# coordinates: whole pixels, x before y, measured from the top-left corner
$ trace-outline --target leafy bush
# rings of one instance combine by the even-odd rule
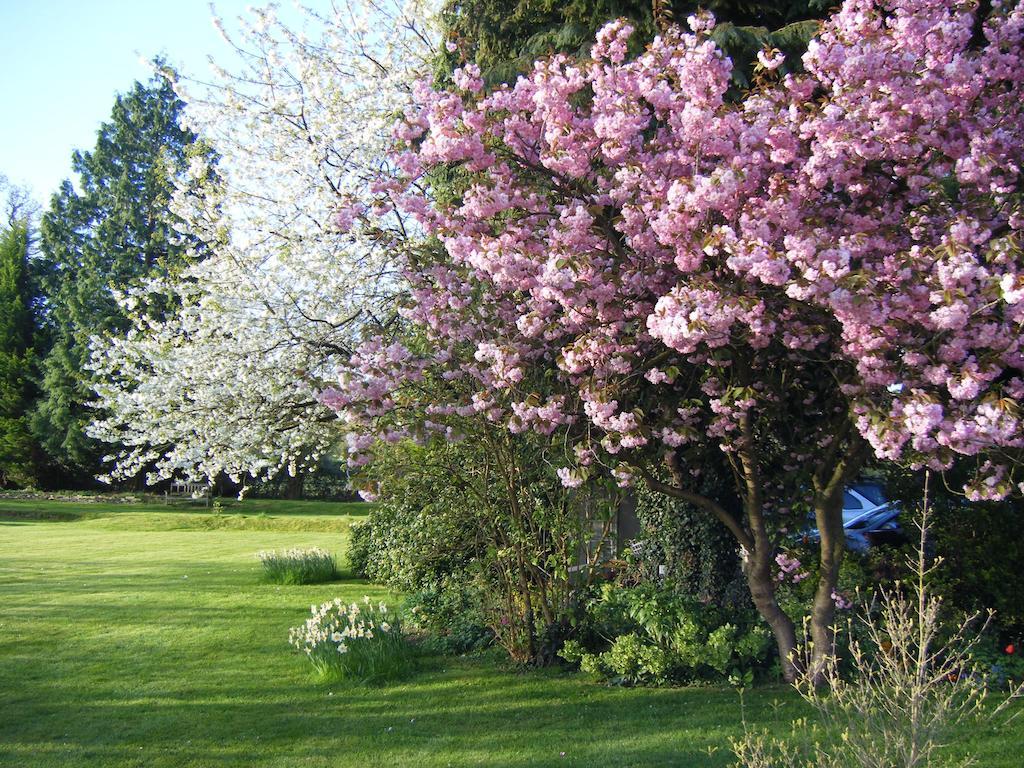
[[[643,484],[635,489],[637,504],[636,513],[641,525],[641,538],[645,546],[643,558],[664,567],[664,581],[682,594],[691,595],[704,602],[745,608],[751,605],[748,589],[741,568],[735,540],[722,524],[708,513],[682,501],[652,491]],[[712,471],[706,470],[702,487],[719,482]]]
[[[1020,524],[1024,511],[1024,501],[1016,497],[997,502],[983,501],[966,501],[962,495],[950,490],[960,488],[970,467],[955,467],[943,483],[932,483],[929,492],[930,504],[929,539],[930,549],[943,560],[942,568],[935,573],[930,587],[949,609],[954,609],[965,615],[991,609],[995,611],[993,626],[1003,646],[1024,635],[1024,600],[1020,599],[1024,586],[1024,529]],[[922,497],[922,477],[920,473],[901,474],[894,470],[887,477],[886,490],[908,510],[919,508]]]
[[[560,655],[571,663],[578,663],[582,671],[599,676],[614,683],[641,685],[662,685],[671,682],[672,658],[670,653],[633,632],[616,638],[608,650],[598,654],[588,653],[578,641],[570,640],[565,643]]]
[[[319,548],[301,549],[295,548],[282,551],[260,551],[257,556],[263,567],[263,581],[270,583],[292,585],[323,583],[337,579],[339,575],[335,558],[328,552]]]
[[[582,540],[584,500],[595,507],[614,504],[614,496],[584,496],[592,488],[569,490],[562,486],[533,435],[508,435],[485,424],[469,439],[458,442],[434,442],[421,446],[405,443],[378,446],[374,461],[357,481],[370,485],[379,498],[367,521],[369,531],[356,534],[367,537],[366,576],[393,589],[420,595],[418,621],[438,638],[438,646],[456,649],[475,647],[489,635],[517,662],[542,665],[555,661],[575,600],[574,590],[580,580],[573,572]]]
[[[614,683],[626,685],[661,685],[727,678],[735,682],[750,682],[757,672],[766,669],[772,645],[770,634],[751,613],[727,612],[680,595],[676,591],[649,584],[630,588],[607,584],[601,587],[599,596],[588,604],[586,611],[590,640],[568,640],[560,655],[569,662],[579,664],[581,669]],[[603,643],[593,641],[594,636],[604,639]]]
[[[487,619],[480,602],[480,588],[459,579],[447,579],[435,585],[428,586],[409,596],[404,605],[412,626],[428,635],[425,645],[428,649],[447,654],[463,654],[489,647],[494,641],[494,634],[488,626]]]
[[[389,614],[386,604],[372,605],[367,597],[362,605],[355,603],[348,605],[336,598],[319,606],[311,606],[312,615],[302,626],[291,628],[289,635],[290,644],[307,655],[322,680],[349,680],[364,683],[378,683],[398,678],[408,672],[412,665],[411,649],[404,636],[399,618]]]
[[[991,609],[995,612],[994,623],[1005,643],[1024,634],[1024,602],[1020,599],[1024,590],[1024,571],[1020,568],[1024,558],[1024,526],[1020,526],[1024,505],[1019,500],[968,504],[956,499],[936,499],[931,529],[936,555],[942,558],[943,564],[933,580],[932,589],[947,605],[955,607],[965,614]]]
[[[485,554],[486,547],[479,537],[479,502],[474,503],[464,483],[459,481],[457,466],[472,466],[476,459],[463,445],[424,447],[408,444],[380,448],[374,463],[366,471],[379,485],[380,498],[359,530],[353,527],[357,561],[362,556],[357,548],[366,546],[365,573],[367,578],[403,592],[413,592],[439,582],[448,575],[463,573],[475,559]]]
[[[346,555],[348,565],[353,575],[359,578],[369,578],[369,566],[372,548],[372,529],[368,522],[352,524]]]

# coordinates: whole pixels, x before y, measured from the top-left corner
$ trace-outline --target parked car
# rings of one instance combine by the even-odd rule
[[[907,539],[899,523],[899,508],[891,504],[887,504],[861,516],[844,525],[844,530],[847,547],[857,551],[862,551],[872,546],[901,544]]]
[[[853,484],[844,491],[843,521],[847,547],[856,551],[862,551],[870,547],[885,544],[900,544],[906,539],[899,523],[899,508],[885,497],[882,487],[869,481]],[[815,527],[804,533],[805,538],[811,541],[817,541],[820,535]]]
[[[881,486],[874,483],[862,482],[850,486],[844,492],[843,518],[845,526],[856,520],[872,513],[884,507],[892,506],[885,496]]]

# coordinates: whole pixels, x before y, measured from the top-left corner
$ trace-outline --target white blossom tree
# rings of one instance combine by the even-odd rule
[[[178,474],[195,479],[227,475],[267,476],[287,467],[292,473],[314,464],[338,438],[338,417],[314,398],[367,321],[387,317],[398,285],[391,240],[404,232],[405,222],[385,205],[376,184],[394,120],[408,106],[411,83],[425,73],[436,47],[431,0],[365,0],[333,4],[328,15],[302,8],[302,32],[296,32],[277,18],[275,6],[251,11],[236,39],[214,20],[238,55],[236,72],[213,64],[211,82],[182,79],[176,84],[187,105],[186,121],[219,156],[214,166],[197,155],[172,204],[187,231],[201,243],[190,266],[174,278],[127,290],[122,298],[134,325],[126,337],[94,339],[92,365],[99,375],[93,435],[115,445],[113,477],[126,478],[146,471],[148,482]],[[153,306],[178,308],[156,321]]]

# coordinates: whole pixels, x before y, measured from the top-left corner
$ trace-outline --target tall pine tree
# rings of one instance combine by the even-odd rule
[[[175,218],[169,208],[175,177],[183,171],[197,146],[195,133],[181,127],[178,120],[184,106],[165,77],[157,77],[145,85],[136,82],[131,91],[116,98],[110,121],[101,125],[94,150],[74,153],[71,167],[78,176],[77,186],[65,180],[42,219],[41,248],[45,268],[46,317],[53,343],[42,365],[41,397],[32,419],[32,431],[62,476],[58,482],[88,485],[101,468],[101,456],[105,449],[87,436],[84,430],[93,417],[88,405],[93,396],[87,366],[90,336],[123,331],[127,324],[113,292],[147,277],[174,271],[185,260],[185,248],[177,243],[173,229]]]
[[[0,487],[29,485],[33,482],[33,443],[29,430],[28,413],[33,395],[34,356],[32,346],[34,324],[32,309],[32,284],[29,271],[29,221],[25,218],[12,219],[0,232]]]

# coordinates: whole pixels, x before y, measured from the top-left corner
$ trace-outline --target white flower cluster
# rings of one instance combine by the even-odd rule
[[[262,550],[257,553],[257,558],[264,564],[273,563],[277,564],[291,562],[302,563],[320,561],[328,561],[333,562],[333,556],[327,551],[318,547],[310,548],[291,548],[278,552],[274,550]]]
[[[289,641],[292,646],[312,657],[326,651],[344,654],[349,652],[350,644],[373,640],[376,632],[386,635],[398,631],[398,627],[386,620],[388,610],[386,604],[381,602],[376,606],[370,605],[369,598],[364,597],[364,606],[357,603],[345,604],[339,597],[318,606],[311,605],[311,617],[301,626],[292,628],[289,633]]]
[[[313,548],[294,548],[281,551],[262,551],[256,554],[263,567],[263,580],[273,583],[290,585],[320,583],[330,581],[337,577],[337,564],[333,556],[325,550],[315,547]]]
[[[408,230],[395,211],[369,219],[381,193],[372,185],[386,152],[392,121],[410,102],[410,84],[425,72],[435,47],[434,0],[354,0],[332,4],[330,16],[306,9],[301,31],[292,31],[276,18],[274,7],[252,9],[240,35],[230,41],[240,54],[234,71],[215,66],[211,83],[184,79],[175,85],[187,103],[185,121],[217,155],[215,163],[198,156],[179,180],[172,205],[185,240],[194,245],[190,265],[181,273],[127,291],[122,300],[133,326],[125,336],[94,339],[91,367],[97,374],[96,420],[89,434],[117,446],[115,477],[132,477],[146,470],[148,482],[179,475],[198,480],[219,475],[266,477],[286,468],[292,475],[312,466],[338,443],[339,420],[314,395],[333,381],[336,361],[346,356],[366,318],[381,316],[397,289],[396,249],[384,247],[391,234]]]

